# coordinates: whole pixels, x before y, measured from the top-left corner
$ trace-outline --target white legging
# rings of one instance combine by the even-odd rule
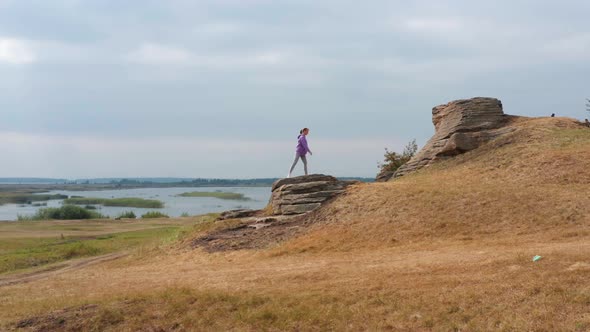
[[[294,161],[290,169],[289,174],[290,175],[293,171],[300,158],[303,162],[304,166],[305,175],[308,175],[307,164],[307,160],[305,155],[300,155],[297,153]]]

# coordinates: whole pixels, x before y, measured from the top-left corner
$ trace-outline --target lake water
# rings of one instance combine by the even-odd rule
[[[134,197],[148,199],[156,199],[164,202],[164,208],[158,209],[149,208],[117,207],[109,207],[97,206],[97,212],[113,218],[126,211],[132,211],[138,216],[150,211],[159,211],[173,217],[177,217],[187,212],[190,216],[214,212],[220,212],[228,210],[241,208],[260,209],[266,206],[269,200],[271,192],[271,187],[237,187],[233,188],[227,187],[193,188],[149,188],[91,191],[68,191],[58,190],[49,192],[49,194],[61,194],[71,196],[106,198]],[[16,220],[18,215],[30,215],[35,214],[37,210],[46,206],[37,207],[29,205],[24,206],[12,204],[0,205],[0,220],[7,221]],[[211,192],[215,191],[241,193],[250,200],[229,200],[207,197],[179,197],[178,194],[194,191]],[[46,202],[48,207],[60,207],[64,200],[51,200]]]

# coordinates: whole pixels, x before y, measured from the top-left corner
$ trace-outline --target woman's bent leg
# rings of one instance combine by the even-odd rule
[[[303,160],[305,175],[308,175],[307,160],[305,155],[303,155],[302,157],[301,155],[302,162]]]

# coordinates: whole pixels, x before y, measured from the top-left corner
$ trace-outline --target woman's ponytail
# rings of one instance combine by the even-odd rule
[[[302,135],[303,135],[303,132],[309,129],[307,128],[303,128],[302,130],[301,128],[298,138]]]

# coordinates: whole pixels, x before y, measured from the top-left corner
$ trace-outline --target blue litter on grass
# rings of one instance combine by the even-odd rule
[[[532,261],[535,262],[541,259],[543,257],[541,256],[537,255],[533,257]]]

